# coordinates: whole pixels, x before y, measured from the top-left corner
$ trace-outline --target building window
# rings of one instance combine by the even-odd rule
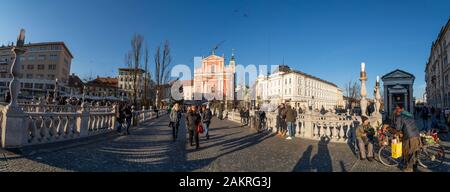
[[[40,47],[41,52],[42,51],[47,50],[47,48],[45,47]]]
[[[51,54],[49,57],[50,60],[53,61],[57,61],[59,57],[57,57],[59,56],[55,54]]]
[[[28,58],[29,61],[34,61],[35,60],[35,56],[34,55],[30,55]]]
[[[44,70],[45,69],[45,65],[43,64],[38,64],[37,67],[38,70]]]
[[[51,64],[53,65],[48,65],[48,69],[51,70],[56,70],[56,64]]]
[[[32,79],[33,78],[33,74],[27,74],[26,77],[28,79]]]
[[[55,79],[55,75],[47,75],[48,79],[50,80],[54,80]]]
[[[44,75],[42,74],[38,74],[37,73],[36,78],[40,79],[44,79]]]
[[[43,89],[44,85],[43,87],[43,84],[35,84],[34,88],[35,87],[37,89]]]
[[[27,65],[27,69],[29,70],[33,70],[34,69],[34,65]]]
[[[39,61],[45,61],[46,59],[46,55],[39,55],[38,58]]]
[[[24,88],[29,88],[29,89],[33,88],[33,84],[31,83],[25,83],[24,86]]]
[[[21,56],[19,57],[19,61],[25,61],[25,57]]]

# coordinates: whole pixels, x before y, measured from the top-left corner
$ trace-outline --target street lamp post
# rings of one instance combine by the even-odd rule
[[[361,113],[362,116],[366,115],[367,104],[367,100],[366,98],[367,94],[366,89],[366,81],[367,79],[365,67],[365,63],[362,63],[361,66],[360,78],[361,84],[361,89],[360,93],[361,97],[360,103]]]
[[[57,102],[58,92],[58,78],[56,78],[55,81],[54,94],[53,98],[53,102],[56,103]]]

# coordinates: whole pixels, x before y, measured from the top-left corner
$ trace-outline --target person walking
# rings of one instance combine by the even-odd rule
[[[427,106],[424,106],[422,109],[421,115],[423,126],[422,125],[422,130],[428,132],[428,129],[429,125],[428,127],[429,122],[428,121],[429,115],[429,111]]]
[[[186,118],[185,116],[186,122],[186,126],[188,130],[189,136],[190,145],[191,147],[195,145],[193,143],[195,139],[196,149],[200,148],[199,147],[199,133],[197,132],[197,128],[200,123],[201,119],[200,115],[199,114],[196,110],[196,106],[194,105],[192,105],[190,109],[186,114]]]
[[[277,134],[281,136],[284,134],[284,120],[283,115],[282,113],[284,109],[284,105],[282,103],[279,107],[278,105],[277,124]]]
[[[297,116],[297,112],[289,105],[288,104],[285,110],[284,109],[284,114],[285,120],[287,124],[288,136],[286,139],[288,140],[292,140],[295,136],[295,123]]]
[[[209,140],[209,128],[211,121],[212,117],[212,113],[209,107],[210,106],[203,106],[202,109],[201,117],[204,129],[205,129],[205,135],[207,140]]]
[[[116,122],[116,129],[119,134],[120,134],[123,127],[124,120],[124,116],[121,103],[116,103],[116,105],[114,106]]]
[[[409,112],[404,111],[403,106],[398,105],[395,110],[396,119],[395,122],[395,126],[396,130],[401,131],[403,136],[402,147],[403,160],[405,165],[404,172],[413,172],[413,168],[417,165],[417,160],[418,152],[421,146],[421,143],[419,131],[415,123],[413,116]]]
[[[132,106],[129,105],[125,106],[125,107],[123,111],[125,118],[126,124],[126,128],[125,135],[129,135],[130,134],[129,130],[131,126],[132,122],[132,117],[133,117],[131,109],[131,107]]]
[[[181,117],[181,111],[178,103],[176,103],[173,107],[170,113],[170,124],[172,128],[173,138],[174,141],[176,141],[178,133],[179,125]]]
[[[242,108],[241,107],[239,111],[240,115],[240,118],[241,124],[244,124],[244,109]]]
[[[374,156],[373,151],[374,141],[375,129],[371,126],[367,117],[366,116],[362,116],[362,125],[358,125],[360,126],[356,129],[356,136],[360,153],[360,156],[361,160],[365,160],[367,156],[367,161],[372,161],[374,160]],[[367,147],[367,152],[366,149],[366,145]]]

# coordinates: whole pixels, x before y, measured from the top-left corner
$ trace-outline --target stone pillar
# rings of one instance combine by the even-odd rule
[[[119,105],[117,104],[115,104],[111,107],[113,107],[112,113],[113,111],[114,115],[112,118],[112,122],[111,120],[112,124],[111,122],[112,126],[111,124],[113,130],[115,130],[117,126],[117,122],[118,124],[116,117],[116,112],[119,111]]]
[[[11,99],[10,103],[3,109],[2,123],[1,142],[1,146],[5,148],[9,148],[20,147],[26,144],[28,138],[27,137],[26,115],[22,110],[18,104],[17,99],[20,89],[20,83],[18,79],[19,71],[20,73],[21,63],[20,58],[26,51],[23,47],[25,40],[25,31],[26,30],[22,29],[17,40],[16,46],[12,48],[12,51],[15,56],[14,60],[12,64],[10,74],[12,77],[9,88]]]
[[[77,112],[79,115],[76,120],[77,131],[80,133],[80,137],[85,137],[89,136],[89,112],[87,108],[85,103],[84,102],[81,106],[81,109]],[[114,120],[112,121],[115,121],[115,117]],[[114,126],[114,123],[113,124]]]
[[[58,80],[56,77],[55,81],[54,94],[53,98],[53,102],[57,105],[58,105],[57,101],[58,93]]]
[[[392,110],[391,112],[393,103],[392,101],[393,99],[392,93],[389,93],[389,98],[388,96],[389,101],[389,105],[387,107],[387,111],[389,115],[392,115]]]
[[[365,63],[362,63],[361,66],[360,80],[361,82],[361,89],[360,93],[361,97],[360,103],[361,111],[361,115],[364,116],[366,115],[367,104],[366,95],[367,97],[366,86],[366,80],[367,80],[365,68]]]

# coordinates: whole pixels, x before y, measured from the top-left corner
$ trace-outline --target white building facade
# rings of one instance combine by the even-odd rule
[[[439,108],[446,108],[450,107],[450,67],[449,63],[450,47],[450,18],[445,27],[443,27],[437,38],[433,43],[431,49],[429,58],[426,67],[425,71],[426,89],[427,104]]]
[[[342,107],[344,106],[343,93],[341,89],[332,83],[299,71],[292,70],[287,66],[279,66],[278,70],[268,76],[260,75],[256,81],[256,98],[258,105],[267,102],[274,104],[289,103],[296,108],[303,108],[310,107],[313,109],[319,109],[323,108],[328,110]]]

